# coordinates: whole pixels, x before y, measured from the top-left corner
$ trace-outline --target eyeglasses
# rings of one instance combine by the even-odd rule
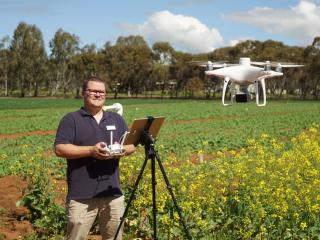
[[[99,96],[100,96],[104,97],[106,94],[106,92],[104,91],[98,90],[88,89],[84,91],[88,92],[89,95],[92,96],[99,94]]]

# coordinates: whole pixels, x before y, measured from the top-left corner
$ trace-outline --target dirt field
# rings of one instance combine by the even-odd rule
[[[16,176],[6,176],[0,179],[0,212],[1,210],[0,219],[0,239],[17,239],[21,236],[24,236],[28,234],[33,232],[32,226],[29,222],[25,220],[21,220],[23,216],[27,214],[27,209],[22,207],[16,207],[16,202],[21,198],[23,194],[23,190],[25,189],[27,184],[18,177]]]

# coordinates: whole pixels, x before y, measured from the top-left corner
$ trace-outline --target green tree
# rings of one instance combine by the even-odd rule
[[[109,71],[110,78],[112,79],[112,83],[117,86],[119,85],[120,89],[125,89],[130,97],[132,92],[136,95],[144,90],[144,86],[148,85],[149,77],[151,71],[152,63],[152,54],[150,49],[144,40],[141,36],[131,36],[127,37],[119,37],[115,45],[110,47],[108,44],[105,50],[105,64]]]
[[[64,31],[60,28],[55,34],[53,39],[50,42],[51,54],[51,58],[55,74],[55,77],[51,83],[50,89],[51,91],[51,95],[57,94],[62,87],[64,94],[66,94],[70,86],[72,81],[75,77],[73,72],[69,65],[72,58],[78,53],[79,47],[79,39],[77,36]]]
[[[158,63],[154,63],[152,69],[150,76],[150,84],[147,86],[151,89],[148,90],[154,90],[159,87],[161,91],[161,97],[163,97],[168,84],[168,80],[169,72],[168,66]]]
[[[178,94],[178,91],[180,91],[184,90],[187,82],[189,78],[190,78],[195,75],[194,74],[193,70],[190,68],[190,64],[189,64],[192,59],[192,55],[190,54],[179,52],[175,52],[174,56],[173,57],[173,62],[170,68],[170,72],[171,76],[172,79],[176,79],[177,83],[176,92],[176,98]]]
[[[192,98],[194,98],[196,92],[199,92],[203,90],[204,86],[202,80],[198,77],[192,77],[187,81],[185,89],[188,96]]]
[[[8,96],[8,81],[9,63],[9,50],[8,45],[10,40],[9,36],[4,36],[0,41],[0,78],[4,83],[4,87],[5,91],[4,95],[7,96]]]
[[[23,22],[21,22],[14,31],[14,35],[11,44],[11,53],[13,68],[13,75],[15,79],[19,84],[20,90],[20,96],[24,97],[27,89],[29,91],[29,95],[31,95],[31,91],[34,90],[33,96],[38,96],[38,91],[39,85],[43,79],[45,66],[47,57],[45,50],[44,43],[41,31],[34,25],[29,25]]]
[[[152,48],[153,54],[153,58],[156,62],[164,65],[168,65],[172,64],[173,60],[173,56],[175,52],[175,51],[171,45],[167,42],[157,42],[153,44]]]
[[[311,46],[306,47],[304,51],[304,57],[305,61],[307,64],[305,68],[306,73],[308,73],[309,78],[300,78],[301,89],[303,97],[304,99],[309,91],[310,92],[311,92],[314,98],[317,99],[319,98],[320,90],[320,37],[315,37],[313,42]]]
[[[169,89],[172,93],[173,87],[175,85],[171,84],[176,82],[171,80],[170,81],[170,76],[169,71],[173,61],[173,57],[175,53],[175,52],[171,45],[167,42],[157,42],[152,45],[153,56],[153,62],[154,62],[151,75],[150,78],[152,83],[149,85],[152,85],[154,90],[154,86],[160,86],[161,92],[161,97],[163,97],[166,90]]]
[[[69,70],[73,72],[74,76],[72,83],[72,87],[76,90],[76,97],[80,97],[81,88],[82,86],[82,80],[87,78],[91,76],[98,76],[106,80],[108,78],[102,66],[103,54],[97,52],[97,47],[93,44],[87,45],[80,49],[80,53],[72,57],[69,64]]]

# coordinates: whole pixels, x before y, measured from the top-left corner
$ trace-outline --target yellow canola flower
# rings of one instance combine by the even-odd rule
[[[219,157],[220,157],[224,156],[223,152],[219,151],[217,153],[218,158]]]
[[[231,150],[229,153],[233,156],[237,155],[236,154],[236,151],[235,150]]]
[[[234,200],[237,202],[240,202],[240,200],[239,196],[235,195],[237,196],[234,196]]]
[[[249,138],[247,141],[247,144],[249,145],[253,145],[257,142],[255,141],[257,140]]]
[[[161,145],[158,145],[158,149],[161,150],[165,149],[165,146],[163,144],[159,144]]]
[[[245,225],[250,225],[252,223],[250,218],[249,217],[245,217],[244,222]]]
[[[303,231],[304,230],[308,227],[307,224],[308,223],[302,222],[301,221],[300,227]]]
[[[204,150],[200,149],[199,151],[198,149],[198,154],[203,154],[204,152]]]
[[[204,146],[208,145],[208,141],[206,140],[204,141],[202,141],[202,145]]]
[[[312,206],[311,207],[311,212],[313,212],[317,214],[320,212],[320,204],[316,204]]]
[[[309,130],[310,133],[312,133],[316,134],[318,131],[319,130],[315,127],[310,127]]]

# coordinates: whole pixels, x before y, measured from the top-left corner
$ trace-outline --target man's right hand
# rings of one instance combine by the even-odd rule
[[[105,160],[119,158],[125,155],[123,154],[113,154],[111,153],[106,149],[107,145],[105,142],[100,142],[93,146],[92,153],[92,157],[93,157],[100,160]]]
[[[93,146],[92,147],[91,156],[97,159],[102,160],[110,159],[111,157],[110,153],[104,148],[107,146],[106,143],[102,142],[100,142],[98,143]]]

